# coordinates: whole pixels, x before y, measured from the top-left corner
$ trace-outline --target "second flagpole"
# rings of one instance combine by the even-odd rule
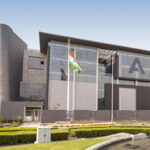
[[[70,120],[70,74],[69,61],[69,57],[70,43],[70,39],[68,39],[68,76],[67,80],[68,78],[67,83],[67,113],[66,111],[67,115],[66,113],[67,117],[67,120]]]

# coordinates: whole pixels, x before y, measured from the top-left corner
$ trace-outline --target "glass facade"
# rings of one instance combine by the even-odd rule
[[[49,65],[50,69],[49,75],[50,73],[49,79],[52,80],[67,80],[67,69],[68,65],[67,64],[67,57],[68,47],[66,44],[62,44],[52,43],[51,41],[50,52],[50,63]],[[78,62],[82,68],[82,72],[76,74],[76,82],[96,82],[96,50],[94,49],[80,47],[76,47],[76,58]],[[70,81],[72,81],[73,77],[73,71],[74,70],[70,69]],[[71,50],[74,55],[74,48],[75,47],[71,46]]]
[[[77,47],[76,50],[76,58],[82,68],[82,72],[79,74],[80,73],[76,74],[76,81],[79,82],[96,82],[96,50],[94,49],[87,48],[81,47]]]
[[[111,59],[104,59],[97,58],[97,54],[97,50],[93,48],[85,47],[80,46],[76,45],[76,58],[82,69],[82,73],[76,73],[76,82],[82,82],[95,83],[96,86],[96,69],[97,59],[98,59],[98,109],[105,109],[104,106],[105,99],[104,96],[104,92],[105,84],[108,83],[112,84],[112,66]],[[146,56],[139,55],[127,53],[119,52],[117,54],[119,57],[119,77],[131,78],[135,78],[135,80],[139,78],[148,79],[150,79],[150,57]],[[66,81],[67,79],[67,58],[68,46],[67,44],[63,44],[52,42],[49,43],[50,46],[50,50],[49,57],[50,58],[49,65],[49,80],[59,80]],[[118,84],[125,85],[135,85],[135,81],[125,80],[119,80]],[[150,86],[150,82],[142,82],[138,81],[138,85],[141,86]],[[70,69],[70,81],[74,80],[73,79],[73,71],[74,70]],[[74,47],[72,44],[70,47],[73,54],[74,54]],[[114,79],[114,84],[117,84],[117,80]],[[107,52],[109,50],[102,50]],[[141,70],[141,65],[143,68],[143,70]],[[143,75],[143,71],[144,69],[144,73]],[[113,61],[116,62],[116,60]],[[140,65],[139,63],[140,60]]]

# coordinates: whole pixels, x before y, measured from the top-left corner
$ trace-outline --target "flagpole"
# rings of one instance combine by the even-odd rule
[[[70,79],[70,75],[69,62],[69,57],[70,43],[70,39],[68,39],[68,74],[67,87],[67,120],[71,119],[70,118],[70,108],[69,110],[70,103],[69,99],[70,93],[69,83]]]
[[[75,106],[75,95],[76,85],[75,86],[76,79],[76,74],[74,69],[73,72],[73,91],[72,104],[72,120],[74,120],[74,116]],[[76,60],[76,44],[74,47],[74,56]]]

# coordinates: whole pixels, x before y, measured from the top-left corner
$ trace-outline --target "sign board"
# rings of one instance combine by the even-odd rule
[[[136,54],[128,53],[118,52],[117,55],[119,56],[118,59],[118,69],[119,73],[118,71],[119,78],[133,79],[138,80],[149,80],[150,82],[150,56]]]

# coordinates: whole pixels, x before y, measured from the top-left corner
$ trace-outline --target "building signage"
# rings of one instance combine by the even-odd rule
[[[130,69],[129,68],[129,73],[133,73],[134,71],[141,72],[139,73],[144,74],[144,71],[142,66],[140,62],[140,59],[139,58],[135,58],[133,61],[133,62]]]
[[[133,79],[138,80],[138,79],[141,80],[150,80],[150,56],[142,55],[135,54],[129,53],[118,52],[118,60],[119,66],[118,64],[119,74],[119,78]]]

